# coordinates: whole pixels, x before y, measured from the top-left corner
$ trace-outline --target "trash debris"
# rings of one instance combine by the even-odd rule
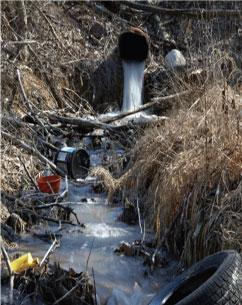
[[[74,179],[83,178],[87,177],[89,167],[90,165],[90,160],[89,155],[86,150],[85,150],[81,148],[67,147],[63,147],[56,153],[55,162],[58,168],[62,169],[67,175]]]
[[[60,188],[60,186],[61,176],[57,175],[52,175],[48,176],[43,176],[39,177],[37,181],[38,185],[39,188],[41,192],[46,193],[55,194],[59,192]]]
[[[35,268],[34,267],[39,265],[39,259],[37,258],[33,258],[31,253],[27,253],[16,259],[10,263],[11,267],[14,272],[19,273],[31,268]]]

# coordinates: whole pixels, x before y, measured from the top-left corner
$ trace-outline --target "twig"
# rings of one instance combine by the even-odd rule
[[[39,267],[40,266],[41,267],[50,255],[57,243],[57,240],[55,239],[50,247],[46,253],[44,257],[40,263]]]
[[[55,193],[49,181],[46,181],[48,186],[50,189],[52,194],[54,194]]]
[[[59,174],[63,176],[65,176],[65,173],[59,168],[51,161],[40,153],[38,150],[30,146],[26,143],[23,141],[18,139],[12,135],[6,132],[2,131],[2,135],[6,138],[12,141],[15,145],[19,145],[20,146],[30,153],[36,156],[43,162],[49,164],[52,169]]]
[[[21,27],[20,29],[21,33],[25,40],[29,39],[28,38],[28,19],[25,4],[24,0],[20,0],[18,4],[18,9],[19,15],[21,19]],[[28,50],[26,45],[23,45],[24,51],[24,60],[27,61],[28,57]]]
[[[40,73],[43,74],[44,78],[45,78],[45,82],[49,84],[48,85],[51,91],[52,95],[56,102],[58,107],[61,108],[62,108],[65,103],[64,99],[58,94],[57,90],[54,85],[51,79],[48,75],[44,70],[45,69],[40,70],[39,68]],[[42,65],[43,67],[43,63],[42,62],[31,46],[28,43],[28,47],[30,51],[30,52],[35,58],[41,67]],[[61,132],[60,128],[58,131]]]
[[[18,156],[19,159],[21,163],[22,164],[25,171],[27,175],[32,183],[36,190],[37,191],[39,191],[39,189],[37,185],[31,176],[28,170],[25,165],[20,156]]]
[[[37,123],[42,127],[43,127],[47,135],[48,134],[50,133],[48,131],[42,122],[35,114],[32,107],[35,107],[35,105],[31,103],[32,102],[28,99],[23,86],[21,79],[21,77],[19,69],[17,69],[17,76],[21,91],[22,95],[24,99],[24,101],[28,109],[33,116]]]
[[[3,255],[4,258],[7,265],[8,270],[10,278],[10,288],[9,301],[10,305],[14,304],[13,303],[13,295],[14,279],[14,273],[11,267],[11,265],[9,257],[7,252],[3,244],[3,242],[1,246],[1,247]]]
[[[59,204],[61,203],[49,203],[51,204],[46,204],[37,206],[36,205],[35,210],[39,210],[53,207],[58,207],[68,211],[72,214],[73,214],[76,220],[78,225],[82,226],[82,224],[79,220],[77,215],[73,210],[73,209],[68,206],[64,206],[63,204],[65,203]]]
[[[4,41],[1,43],[6,44],[31,44],[38,43],[38,41],[34,40],[23,40],[19,41]]]
[[[22,97],[23,95],[24,101],[28,109],[31,113],[33,112],[31,103],[29,101],[25,92],[21,79],[21,77],[19,69],[18,68],[16,72],[17,74],[17,78],[20,86]]]
[[[65,47],[62,42],[59,38],[52,24],[49,19],[45,14],[38,6],[34,4],[34,5],[36,8],[40,13],[48,24],[50,28],[52,33],[58,42],[58,43],[61,47],[65,49]]]
[[[137,204],[137,208],[138,216],[140,231],[142,235],[143,233],[143,232],[141,220],[140,210],[139,206],[138,197],[136,202]]]
[[[64,299],[70,295],[81,285],[83,281],[84,281],[86,280],[82,279],[78,281],[77,281],[76,285],[71,288],[67,293],[53,303],[52,305],[55,305],[59,303],[64,300]]]
[[[39,219],[41,219],[52,222],[59,224],[59,220],[57,219],[56,219],[49,217],[44,216],[36,215]],[[68,224],[74,226],[80,226],[78,225],[80,224],[76,224],[70,221],[62,220],[61,220],[63,224]],[[81,227],[82,225],[82,224],[80,225]]]
[[[13,275],[13,269],[12,271],[10,260],[7,252],[2,242],[1,248],[3,255],[4,258],[7,265],[8,270],[9,274],[9,276]]]
[[[91,247],[89,253],[86,264],[86,273],[88,269],[88,265],[91,254],[93,247],[95,239],[95,236],[92,241]]]
[[[57,199],[58,201],[58,199],[62,199],[68,194],[69,190],[68,178],[66,174],[65,177],[65,189],[60,195]]]
[[[95,301],[95,305],[99,305],[97,303],[97,296],[96,287],[96,283],[95,279],[94,270],[92,266],[92,274],[93,278],[94,290]]]

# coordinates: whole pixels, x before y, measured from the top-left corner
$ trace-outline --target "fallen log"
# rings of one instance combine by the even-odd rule
[[[193,18],[201,18],[208,19],[216,17],[240,17],[241,19],[242,14],[242,10],[235,10],[213,9],[208,9],[210,10],[204,9],[174,9],[164,8],[156,6],[141,4],[136,2],[126,1],[120,1],[120,4],[127,6],[131,8],[148,12],[155,14],[163,15],[176,16],[182,16],[182,15]]]
[[[74,125],[79,127],[83,129],[84,133],[89,132],[95,129],[102,129],[112,131],[115,129],[114,127],[99,121],[93,120],[84,119],[80,118],[64,117],[52,114],[48,116],[51,121],[58,122],[65,124]]]
[[[123,112],[113,117],[112,117],[102,120],[102,122],[107,124],[121,119],[130,115],[143,111],[158,105],[164,102],[183,97],[192,92],[189,90],[187,90],[180,93],[178,93],[171,95],[163,97],[158,97],[153,99],[152,101],[141,106],[135,110]]]

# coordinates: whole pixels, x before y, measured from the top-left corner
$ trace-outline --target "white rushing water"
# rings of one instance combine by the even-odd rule
[[[143,94],[142,89],[143,89],[144,69],[145,65],[145,61],[141,62],[131,62],[123,61],[124,81],[123,100],[122,111],[131,111],[136,109],[140,106],[142,105]]]

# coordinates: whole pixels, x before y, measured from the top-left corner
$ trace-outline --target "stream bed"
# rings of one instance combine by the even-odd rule
[[[77,272],[83,271],[87,269],[91,277],[93,268],[98,300],[99,304],[116,305],[147,305],[152,298],[165,284],[169,282],[174,274],[177,264],[174,260],[169,260],[168,265],[164,268],[158,268],[153,272],[147,272],[148,267],[143,265],[143,261],[141,257],[129,257],[113,253],[122,241],[131,242],[143,238],[138,225],[128,225],[118,220],[118,216],[122,213],[122,207],[117,205],[110,205],[107,201],[107,197],[105,193],[95,193],[91,185],[95,182],[95,178],[87,177],[84,181],[73,183],[69,182],[69,190],[66,200],[74,209],[81,223],[85,223],[85,229],[78,226],[63,225],[60,233],[62,234],[60,245],[50,257],[50,262],[59,262],[61,267],[67,269],[72,268]],[[31,252],[33,256],[42,258],[49,247],[50,243],[45,242],[35,237],[31,234],[24,234],[19,244],[18,253],[22,253]],[[100,158],[99,151],[91,153],[91,158],[92,166],[97,165]],[[38,227],[34,227],[32,231],[45,230],[56,230],[58,225],[43,228],[43,225]],[[152,237],[152,233],[146,232],[146,238]],[[65,187],[63,182],[61,188]]]

